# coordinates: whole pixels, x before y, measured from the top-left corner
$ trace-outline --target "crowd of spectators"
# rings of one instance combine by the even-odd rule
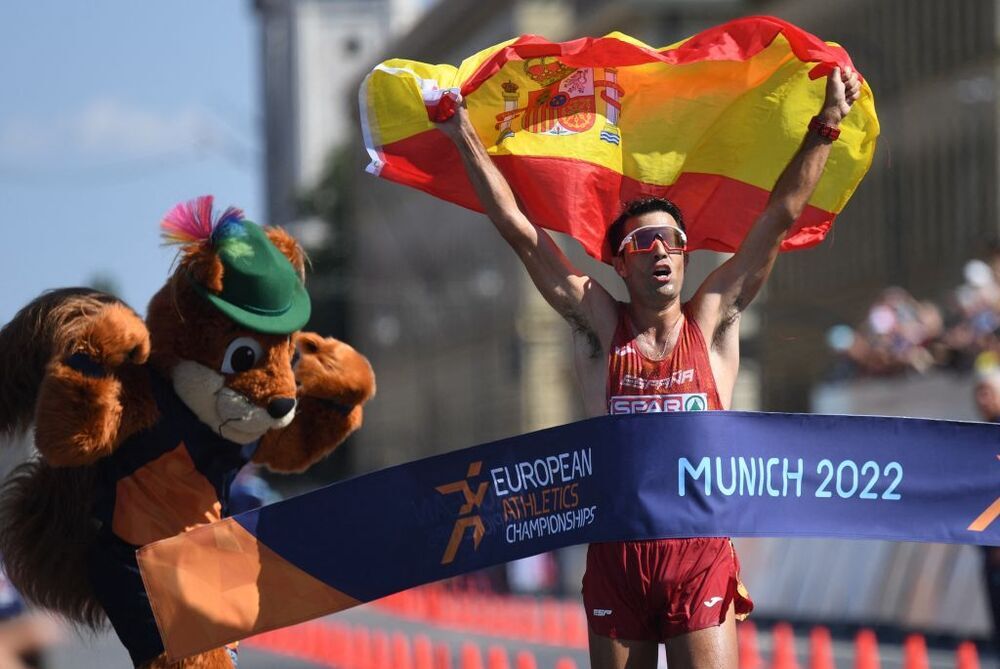
[[[856,326],[836,325],[828,333],[828,343],[839,356],[838,376],[885,376],[911,372],[923,373],[932,368],[945,368],[966,372],[988,361],[1000,361],[1000,248],[996,248],[985,261],[976,259],[968,261],[964,268],[964,283],[949,293],[942,305],[916,299],[901,287],[886,288],[871,305],[864,320]]]

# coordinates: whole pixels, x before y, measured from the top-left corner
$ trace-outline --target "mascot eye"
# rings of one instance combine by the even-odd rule
[[[221,372],[225,374],[244,372],[252,368],[262,357],[263,349],[259,342],[249,337],[240,337],[233,340],[229,345],[225,353],[222,365]]]

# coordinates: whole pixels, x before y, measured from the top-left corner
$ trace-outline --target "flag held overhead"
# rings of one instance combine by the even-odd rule
[[[396,59],[377,65],[362,84],[360,100],[364,138],[371,160],[369,172],[482,212],[453,145],[435,129],[434,115],[447,116],[448,89],[461,91],[479,137],[511,185],[528,217],[538,225],[574,236],[594,258],[610,259],[603,232],[628,200],[651,195],[667,197],[682,207],[688,226],[690,248],[734,251],[766,204],[774,183],[800,144],[825,95],[823,77],[837,67],[854,67],[845,50],[773,17],[750,17],[733,21],[658,50],[620,33],[559,43],[528,35],[484,50],[455,67]],[[782,244],[783,251],[819,244],[871,165],[879,129],[871,90],[865,82],[861,96],[842,125],[823,178],[805,210]]]

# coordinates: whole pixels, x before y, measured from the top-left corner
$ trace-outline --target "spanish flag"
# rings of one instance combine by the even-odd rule
[[[824,98],[826,76],[835,67],[853,66],[847,52],[773,16],[737,19],[658,50],[621,33],[557,43],[530,34],[484,50],[455,67],[395,59],[378,64],[366,78],[360,92],[362,130],[371,161],[367,171],[477,211],[483,210],[466,176],[456,149],[431,120],[446,89],[461,91],[478,134],[516,194],[527,217],[538,225],[574,236],[594,258],[610,259],[604,240],[606,228],[630,199],[652,195],[670,198],[680,206],[686,219],[690,248],[733,252],[766,204],[774,184],[804,138],[810,118],[819,112]],[[865,82],[861,96],[844,122],[823,176],[809,204],[782,244],[783,251],[813,246],[821,241],[871,165],[879,132],[872,91]]]

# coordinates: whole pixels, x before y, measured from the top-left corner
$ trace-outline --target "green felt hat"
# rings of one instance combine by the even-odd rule
[[[311,311],[310,298],[297,272],[289,260],[270,240],[260,226],[252,222],[240,219],[226,222],[212,233],[213,245],[223,266],[222,289],[219,293],[210,292],[196,281],[192,281],[197,291],[217,308],[238,324],[255,331],[268,334],[289,334],[302,328],[309,319]]]

